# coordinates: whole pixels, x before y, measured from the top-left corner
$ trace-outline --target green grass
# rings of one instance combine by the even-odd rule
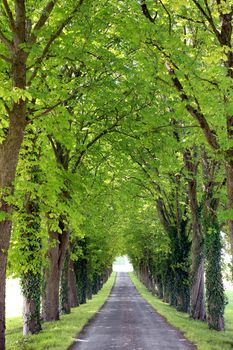
[[[161,300],[151,294],[132,272],[130,276],[137,289],[147,302],[163,316],[164,316],[169,323],[174,326],[178,329],[182,331],[186,338],[188,339],[196,345],[198,350],[229,350],[233,349],[233,292],[226,292],[228,299],[229,303],[226,307],[225,316],[225,323],[226,329],[224,332],[220,332],[209,330],[207,324],[204,322],[191,320],[188,315],[184,313],[178,312],[167,304],[162,302]]]
[[[22,317],[7,319],[6,340],[6,350],[65,350],[73,343],[77,335],[102,306],[106,300],[110,292],[115,280],[115,274],[114,272],[107,282],[103,287],[101,291],[85,304],[73,309],[72,310],[71,314],[62,316],[60,321],[44,323],[43,326],[43,331],[37,335],[32,335],[25,337],[22,336]]]

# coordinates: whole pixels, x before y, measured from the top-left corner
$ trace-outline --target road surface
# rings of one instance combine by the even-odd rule
[[[116,282],[108,299],[104,306],[89,324],[78,336],[70,350],[191,350],[196,349],[181,334],[171,326],[141,297],[132,283],[127,273],[117,273]]]

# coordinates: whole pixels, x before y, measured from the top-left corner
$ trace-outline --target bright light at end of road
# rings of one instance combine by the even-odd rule
[[[133,271],[133,267],[129,260],[127,256],[122,256],[124,257],[117,257],[114,262],[113,265],[113,271],[116,272],[131,272]]]

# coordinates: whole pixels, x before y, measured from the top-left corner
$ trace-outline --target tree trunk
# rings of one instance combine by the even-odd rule
[[[61,309],[61,313],[64,314],[68,314],[72,311],[71,310],[69,295],[69,254],[67,250],[67,252],[62,270],[61,281],[60,293]]]
[[[9,243],[11,230],[11,221],[5,220],[4,221],[0,221],[0,282],[1,280],[0,287],[0,349],[5,349],[5,302],[6,282],[6,277],[7,259],[7,255],[9,247]],[[2,202],[2,206],[1,208],[5,213],[9,213],[10,215],[11,209],[7,204],[6,204]]]
[[[156,276],[155,281],[155,285],[156,287],[155,292],[158,297],[158,298],[163,299],[163,286],[162,277],[160,274]]]
[[[222,247],[221,242],[221,234],[217,216],[217,210],[219,203],[219,199],[216,192],[216,185],[220,185],[216,181],[216,171],[219,167],[219,162],[209,159],[204,149],[202,156],[203,166],[204,200],[204,205],[202,215],[203,225],[203,229],[205,232],[205,251],[206,273],[206,294],[207,298],[208,322],[209,328],[219,331],[224,330],[224,314],[225,302],[221,262],[221,251]]]
[[[16,118],[11,118],[8,135],[6,140],[0,147],[0,191],[2,192],[0,196],[0,213],[4,216],[0,223],[0,298],[0,349],[5,350],[5,289],[6,277],[7,259],[12,225],[10,217],[12,212],[12,206],[6,203],[5,198],[9,194],[13,194],[13,182],[15,177],[16,167],[17,167],[19,151],[23,140],[23,135],[26,124],[25,120],[20,122],[20,117],[18,124]]]
[[[26,254],[24,261],[21,264],[21,272],[20,276],[21,288],[24,299],[24,314],[23,312],[24,319],[23,334],[25,335],[29,333],[36,334],[42,329],[41,324],[40,308],[41,304],[41,286],[42,278],[41,271],[42,267],[41,254],[41,250],[40,227],[41,223],[39,203],[39,198],[32,197],[30,191],[24,195],[24,203],[23,207],[19,212],[19,216],[17,224],[21,233],[20,238],[21,246],[20,251],[23,256],[25,249],[31,254]],[[33,165],[28,173],[31,177],[31,183],[37,183],[39,168]],[[38,155],[33,146],[28,155],[28,157]]]
[[[43,319],[45,321],[59,320],[59,289],[61,273],[64,263],[66,251],[68,244],[69,234],[65,230],[63,221],[60,219],[59,223],[62,233],[52,232],[54,231],[49,231],[49,240],[48,263],[48,267],[46,268],[44,277],[45,281],[45,286],[42,301]]]
[[[77,284],[78,296],[79,302],[80,304],[84,304],[86,303],[87,293],[87,263],[85,258],[81,258],[80,260],[76,261],[74,265],[75,269],[76,278]]]
[[[13,103],[8,112],[9,122],[9,126],[5,140],[0,146],[0,204],[1,212],[7,216],[12,213],[12,207],[5,203],[5,198],[6,196],[13,193],[13,186],[20,148],[23,141],[24,131],[27,123],[26,120],[26,102],[19,98],[19,101]],[[25,89],[26,85],[26,66],[27,56],[21,45],[25,43],[26,29],[25,10],[25,6],[24,2],[15,2],[15,26],[13,36],[13,44],[10,44],[10,49],[12,66],[11,67],[12,84],[14,88]],[[7,258],[11,232],[11,220],[7,217],[0,221],[0,308],[0,349],[5,350],[5,290],[6,276]]]
[[[59,246],[57,241],[55,247],[50,247],[48,253],[48,267],[46,268],[44,277],[45,283],[45,287],[42,300],[43,320],[46,321],[59,320],[59,292],[60,272],[58,264],[59,258]],[[50,232],[50,240],[54,240],[58,241],[58,233]],[[52,243],[55,244],[55,242]]]
[[[221,236],[220,229],[217,218],[216,213],[216,209],[210,207],[206,205],[204,210],[203,219],[203,224],[205,231],[205,239],[206,261],[206,293],[207,297],[208,323],[209,328],[219,331],[224,331],[224,313],[225,303],[223,281],[222,277],[221,264]]]
[[[76,307],[79,305],[77,289],[76,282],[76,276],[74,270],[74,264],[72,260],[70,258],[69,261],[69,271],[68,269],[69,276],[68,280],[69,286],[69,299],[70,307]]]
[[[189,192],[190,204],[192,219],[192,243],[191,254],[192,258],[191,275],[191,305],[190,314],[193,319],[205,321],[206,317],[205,305],[204,284],[204,264],[203,243],[203,239],[201,227],[200,222],[200,216],[198,213],[199,211],[197,201],[197,188],[196,181],[196,179],[189,180]]]
[[[226,173],[227,185],[228,203],[228,207],[231,211],[233,208],[233,161],[228,161],[226,165]],[[232,265],[231,263],[232,279],[233,281],[233,219],[229,219],[231,220],[228,220],[229,229],[230,237],[231,253]]]
[[[190,150],[186,150],[184,154],[184,161],[186,168],[188,172],[188,184],[189,200],[191,212],[192,220],[192,238],[191,255],[192,259],[191,274],[191,280],[190,303],[190,314],[193,319],[205,321],[206,317],[205,305],[204,286],[204,263],[203,242],[203,238],[200,221],[201,217],[197,197],[197,183],[196,179],[198,167],[197,161],[194,157]]]
[[[21,276],[21,285],[24,298],[24,310],[23,314],[24,318],[23,323],[23,335],[27,335],[29,333],[35,334],[41,331],[40,307],[41,287],[41,276],[40,272],[36,273],[29,271]]]

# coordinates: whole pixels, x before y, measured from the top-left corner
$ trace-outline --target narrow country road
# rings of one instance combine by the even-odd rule
[[[105,305],[97,315],[83,331],[79,335],[75,343],[69,350],[185,350],[196,349],[179,332],[167,324],[165,320],[153,310],[145,300],[141,297],[132,283],[127,273],[118,273],[115,285]]]

